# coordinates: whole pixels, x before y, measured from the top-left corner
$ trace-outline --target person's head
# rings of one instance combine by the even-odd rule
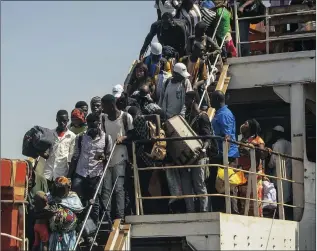
[[[161,44],[157,42],[152,42],[151,45],[151,49],[150,53],[151,55],[151,59],[153,62],[157,62],[161,59],[162,55],[162,51],[163,49]]]
[[[182,7],[186,9],[188,11],[192,9],[195,2],[195,0],[183,0],[182,5]]]
[[[258,120],[252,119],[250,119],[246,121],[245,122],[240,128],[240,131],[244,138],[248,138],[252,136],[258,136],[261,130],[260,125],[257,121]]]
[[[139,89],[139,93],[140,97],[146,97],[149,93],[150,95],[150,88],[148,84],[145,84],[141,85]]]
[[[100,115],[102,111],[101,104],[101,98],[98,96],[94,97],[91,100],[90,104],[91,108],[91,112],[97,115]]]
[[[95,137],[100,131],[100,125],[101,123],[99,115],[98,115],[94,113],[90,113],[87,117],[87,126],[88,126],[87,130],[87,134],[93,137]]]
[[[185,98],[185,105],[187,109],[189,109],[193,107],[193,105],[196,105],[197,109],[200,101],[199,95],[197,92],[193,91],[190,91],[186,93]]]
[[[198,22],[195,26],[195,37],[199,38],[203,37],[206,33],[207,27],[208,27],[206,23],[203,21]]]
[[[194,43],[193,48],[192,55],[195,57],[201,58],[204,54],[205,50],[205,46],[201,43],[198,42]]]
[[[65,110],[59,110],[57,113],[56,117],[56,121],[58,125],[57,128],[58,130],[63,131],[67,129],[67,125],[69,121],[69,119],[68,112]]]
[[[166,12],[162,15],[162,28],[166,30],[167,29],[173,25],[173,17],[172,13]]]
[[[134,120],[137,116],[141,115],[141,111],[138,107],[134,106],[132,106],[128,108],[127,112],[131,115]]]
[[[71,113],[71,119],[72,125],[76,127],[80,127],[82,125],[86,123],[85,115],[83,111],[79,108],[75,108]]]
[[[53,185],[52,194],[53,197],[63,198],[68,196],[69,193],[71,188],[71,183],[70,179],[67,178],[63,176],[56,178]]]
[[[173,72],[173,78],[178,81],[180,81],[184,80],[184,79],[189,77],[190,75],[187,70],[187,67],[182,63],[177,63],[174,65]]]
[[[118,84],[119,85],[115,85],[112,89],[112,95],[117,99],[121,97],[124,91],[124,89],[122,85]]]
[[[225,94],[221,91],[217,90],[213,92],[212,93],[210,99],[211,97],[211,106],[216,109],[216,110],[220,108],[224,105],[225,105]]]
[[[105,114],[113,114],[118,109],[116,104],[117,100],[113,95],[109,94],[106,95],[101,98],[102,104],[102,108]]]
[[[136,79],[145,79],[148,75],[148,69],[147,64],[146,66],[143,62],[139,62],[135,67],[135,69],[134,74]]]
[[[272,140],[277,141],[279,139],[285,138],[285,131],[283,127],[279,125],[275,126],[272,130]]]
[[[82,109],[85,115],[85,118],[88,114],[88,104],[84,101],[79,101],[75,104],[75,108],[79,108]]]
[[[201,6],[208,9],[212,9],[216,6],[215,5],[212,1],[208,0],[203,1],[201,2]]]
[[[41,191],[37,191],[34,197],[34,205],[37,210],[41,210],[47,205],[48,199],[46,194],[44,193],[46,192]]]

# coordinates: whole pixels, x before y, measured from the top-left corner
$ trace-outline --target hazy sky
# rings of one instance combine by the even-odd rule
[[[93,96],[102,96],[110,92],[113,85],[123,83],[132,61],[137,58],[142,44],[151,24],[156,18],[156,11],[154,7],[154,1],[99,1],[95,2],[85,1],[60,2],[48,1],[37,2],[17,1],[9,2],[1,2],[1,157],[10,158],[22,158],[22,139],[26,131],[35,125],[52,128],[56,125],[55,118],[57,110],[65,109],[70,112],[78,100],[84,100],[88,103]]]

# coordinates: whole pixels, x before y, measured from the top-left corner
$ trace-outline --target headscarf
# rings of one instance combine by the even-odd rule
[[[70,187],[71,185],[71,180],[63,176],[56,178],[54,182],[56,187]]]
[[[85,115],[83,111],[79,108],[75,108],[72,112],[71,114],[71,118],[75,118],[80,120],[83,124],[86,123]]]
[[[96,103],[101,103],[101,98],[98,96],[96,96],[92,98],[90,104],[91,106]]]

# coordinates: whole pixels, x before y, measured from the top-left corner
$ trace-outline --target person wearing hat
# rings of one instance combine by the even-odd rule
[[[122,85],[118,84],[119,85],[115,85],[112,90],[112,95],[116,98],[117,102],[117,108],[122,111],[124,111],[125,110],[127,106],[135,106],[139,108],[139,104],[138,103],[135,99],[128,97],[128,96],[124,91],[124,89]]]
[[[283,127],[278,125],[273,128],[272,133],[272,142],[275,142],[272,147],[272,151],[292,156],[292,147],[291,142],[285,139],[285,131]],[[292,182],[283,181],[283,202],[286,204],[292,204]],[[281,170],[281,173],[285,173],[287,177],[282,177],[287,179],[292,180],[292,160],[288,158],[285,158],[285,171]],[[278,155],[271,154],[270,160],[268,166],[269,168],[273,170],[273,176],[276,176],[277,172],[276,173],[276,168],[278,168]],[[292,220],[292,208],[284,207],[285,215],[286,220]],[[275,179],[271,181],[276,185],[276,181]]]
[[[182,63],[178,63],[174,66],[172,78],[167,81],[164,91],[162,92],[161,99],[159,103],[161,107],[167,118],[172,117],[176,115],[180,115],[185,116],[186,107],[185,106],[185,96],[186,92],[191,91],[192,87],[189,79],[190,75],[187,70],[187,67]]]
[[[189,34],[188,34],[185,21],[178,19],[174,19],[173,15],[169,12],[165,12],[162,16],[162,20],[158,20],[151,25],[150,31],[147,35],[145,39],[144,43],[140,51],[139,59],[141,60],[146,52],[147,49],[154,37],[157,36],[158,42],[163,46],[169,46],[173,48],[178,52],[180,56],[183,56],[185,52],[187,38]]]

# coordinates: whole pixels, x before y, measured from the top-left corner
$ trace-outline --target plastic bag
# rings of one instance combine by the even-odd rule
[[[230,190],[234,189],[234,187],[245,184],[247,181],[242,171],[239,171],[235,172],[234,170],[230,169],[228,169],[228,173],[230,186]],[[216,182],[215,186],[218,193],[225,193],[224,173],[224,169],[220,167],[218,167],[217,177],[216,178]]]

